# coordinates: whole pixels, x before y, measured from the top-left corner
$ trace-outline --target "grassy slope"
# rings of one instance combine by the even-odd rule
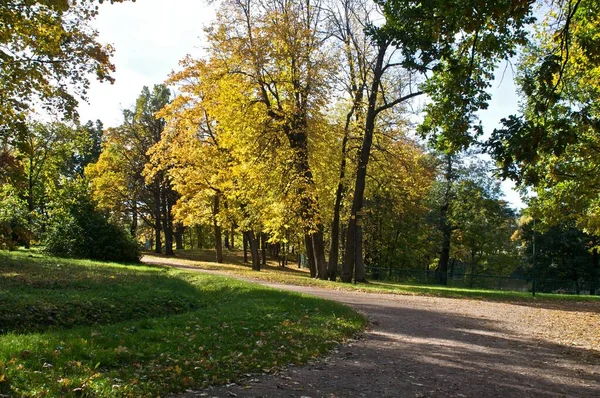
[[[97,396],[148,396],[232,380],[244,373],[269,370],[281,364],[306,362],[362,328],[365,319],[346,307],[322,300],[274,290],[225,278],[157,268],[60,259],[33,254],[0,252],[0,394],[19,396],[77,396],[82,394]]]
[[[265,281],[299,285],[314,286],[342,290],[357,290],[366,292],[387,293],[409,295],[423,295],[440,297],[463,298],[524,303],[536,303],[545,302],[550,303],[571,302],[587,302],[593,305],[600,305],[600,296],[578,295],[565,295],[540,293],[533,297],[529,293],[493,290],[460,288],[426,285],[416,285],[373,281],[367,284],[347,284],[311,279],[305,270],[298,270],[293,263],[287,268],[278,267],[273,262],[258,273],[250,269],[249,265],[242,263],[239,252],[229,252],[225,260],[226,264],[217,264],[211,261],[213,257],[211,251],[205,250],[179,251],[176,259],[146,255],[144,261],[168,264],[176,262],[187,266],[198,267],[203,269],[224,271],[234,274]]]

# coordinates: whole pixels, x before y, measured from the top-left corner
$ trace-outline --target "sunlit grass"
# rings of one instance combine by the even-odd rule
[[[286,363],[303,363],[355,333],[364,326],[364,319],[347,307],[310,297],[275,290],[226,278],[155,267],[131,266],[47,257],[36,254],[0,252],[0,324],[4,330],[0,337],[0,394],[12,396],[155,396],[214,383],[228,382],[245,373],[267,372]]]
[[[277,283],[321,287],[331,289],[407,295],[422,295],[438,297],[461,298],[518,302],[539,302],[582,301],[600,304],[600,296],[538,293],[534,298],[529,292],[504,291],[500,290],[459,288],[454,287],[374,281],[368,283],[350,284],[312,279],[306,269],[298,270],[293,263],[287,268],[278,267],[275,262],[271,262],[259,272],[252,271],[248,264],[244,264],[241,260],[239,252],[230,252],[225,264],[218,264],[212,261],[212,252],[208,250],[180,251],[177,258],[168,258],[160,256],[146,255],[142,260],[146,262],[160,264],[180,264],[191,267],[197,267],[202,269],[223,271],[253,279]]]

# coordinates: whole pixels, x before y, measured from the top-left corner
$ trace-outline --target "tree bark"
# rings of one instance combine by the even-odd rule
[[[223,258],[222,235],[222,229],[218,222],[217,217],[219,210],[220,200],[218,192],[214,197],[213,208],[213,225],[214,229],[215,239],[216,259],[217,263],[223,263]]]
[[[261,268],[259,254],[259,245],[257,237],[255,233],[251,230],[245,232],[246,240],[249,242],[250,246],[252,265],[252,270],[259,271]]]
[[[169,188],[165,186],[162,190],[162,203],[163,225],[163,229],[165,237],[165,254],[169,256],[174,255],[173,246],[173,225],[171,215],[171,208],[169,194]],[[165,181],[165,185],[167,184]]]
[[[383,68],[384,59],[389,43],[385,40],[378,43],[378,52],[373,74],[373,79],[371,83],[371,90],[369,95],[363,140],[359,154],[357,172],[355,183],[355,187],[351,211],[351,217],[348,224],[346,239],[346,252],[344,258],[342,273],[342,281],[347,283],[352,281],[352,276],[357,265],[357,256],[359,251],[358,246],[362,247],[362,233],[357,233],[357,216],[361,218],[366,182],[367,168],[370,156],[375,126],[375,120],[378,113],[377,102]],[[364,266],[359,275],[355,275],[355,282],[364,282]],[[359,243],[357,238],[361,238]],[[362,252],[360,255],[362,260]]]
[[[261,249],[262,261],[262,265],[266,265],[266,258],[267,238],[267,234],[265,233],[261,233]]]
[[[598,282],[598,278],[600,270],[600,256],[596,247],[592,251],[592,260],[590,276],[590,295],[595,295],[597,290]]]
[[[307,233],[305,235],[305,243],[307,255],[307,260],[310,273],[310,276],[314,278],[317,274],[317,272],[314,253],[313,247],[312,236]]]
[[[452,198],[452,190],[454,169],[453,166],[453,155],[447,153],[446,158],[446,168],[444,176],[446,183],[446,188],[444,194],[443,202],[440,209],[440,229],[442,233],[442,244],[438,264],[435,275],[436,283],[443,285],[447,285],[447,274],[450,255],[451,244],[452,228],[448,219],[448,214]]]
[[[162,253],[161,228],[161,189],[160,184],[157,176],[157,181],[153,182],[154,188],[154,204],[155,232],[155,247],[154,252],[158,254]]]
[[[243,236],[243,249],[244,259],[244,263],[248,263],[248,240],[247,235],[244,231]]]
[[[182,223],[178,222],[176,225],[174,236],[175,236],[176,250],[183,250],[184,248],[184,235],[185,229]]]

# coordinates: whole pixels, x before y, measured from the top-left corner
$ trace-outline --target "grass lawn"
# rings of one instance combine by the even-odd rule
[[[0,395],[17,396],[153,396],[234,380],[242,374],[269,371],[278,366],[290,363],[304,363],[360,330],[365,324],[364,318],[345,306],[314,298],[275,290],[227,278],[156,267],[123,265],[54,258],[31,252],[0,252]]]
[[[372,281],[368,283],[348,284],[311,279],[307,269],[300,269],[292,262],[287,268],[279,267],[276,262],[271,262],[259,272],[252,271],[249,264],[244,264],[240,251],[226,251],[225,264],[218,264],[214,262],[214,251],[208,250],[187,250],[185,251],[178,251],[176,259],[149,254],[144,257],[144,261],[167,264],[176,262],[187,266],[198,267],[203,269],[224,271],[245,277],[279,283],[322,287],[331,289],[346,290],[354,290],[377,293],[386,293],[408,295],[422,295],[439,297],[462,298],[521,303],[548,303],[583,302],[600,306],[600,296],[555,294],[539,293],[533,298],[531,293],[482,289],[472,289],[429,285],[405,284],[390,282]]]

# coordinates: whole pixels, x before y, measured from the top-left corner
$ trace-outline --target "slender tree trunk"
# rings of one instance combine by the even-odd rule
[[[235,249],[234,239],[235,233],[235,227],[233,224],[231,227],[231,248],[232,250]]]
[[[224,235],[224,247],[229,250],[230,248],[229,239],[229,235],[226,230],[226,233]]]
[[[600,265],[598,249],[594,248],[592,251],[592,259],[590,277],[590,295],[595,295],[597,290],[599,273],[600,269]]]
[[[217,217],[219,210],[220,201],[219,194],[215,194],[214,198],[213,209],[213,225],[214,229],[215,239],[216,259],[217,263],[223,263],[223,257],[222,236],[222,231],[221,227],[218,222]]]
[[[157,176],[157,181],[153,183],[154,187],[154,204],[155,232],[155,247],[154,252],[159,254],[162,253],[161,229],[161,189],[160,184]]]
[[[138,223],[138,216],[137,201],[135,197],[133,198],[132,205],[131,213],[132,221],[130,227],[130,233],[133,238],[136,239],[137,235]]]
[[[165,186],[162,190],[162,203],[163,225],[163,229],[165,237],[165,254],[169,256],[174,255],[173,246],[173,225],[171,215],[171,210],[169,194],[169,188]]]
[[[448,213],[450,208],[453,182],[454,176],[453,164],[454,160],[452,154],[446,154],[446,169],[445,174],[446,188],[444,194],[444,201],[440,209],[440,229],[442,233],[442,245],[438,265],[435,276],[436,278],[436,282],[441,285],[447,285],[447,275],[451,244],[452,228],[448,219]]]
[[[248,241],[250,246],[252,265],[252,270],[260,271],[261,267],[260,265],[259,250],[259,243],[256,234],[251,230],[243,233],[246,237],[246,241]]]
[[[246,232],[244,232],[243,235],[243,247],[244,259],[244,263],[248,263],[248,240]]]
[[[347,145],[350,133],[350,129],[352,118],[355,112],[362,115],[362,112],[358,112],[364,97],[364,82],[358,80],[354,57],[352,53],[352,29],[350,23],[349,8],[345,7],[345,53],[348,64],[350,76],[350,81],[352,89],[350,90],[353,97],[353,105],[347,115],[344,130],[344,136],[342,142],[342,157],[340,165],[340,169],[339,178],[334,207],[334,213],[331,230],[331,243],[327,274],[328,279],[332,281],[336,280],[337,267],[339,259],[340,233],[340,214],[345,191],[344,182],[346,170]]]
[[[317,272],[314,253],[313,247],[312,236],[307,233],[306,235],[305,233],[305,243],[307,255],[307,260],[310,273],[310,276],[314,278],[317,274]]]
[[[437,268],[435,272],[436,283],[443,285],[447,285],[447,276],[449,259],[451,236],[451,230],[447,229],[446,231],[443,231],[442,246],[439,259]]]
[[[180,222],[176,224],[175,232],[174,237],[175,235],[176,250],[183,250],[184,248],[184,237],[185,229],[182,223],[181,224]]]
[[[262,261],[262,265],[266,265],[266,261],[267,235],[266,233],[261,233],[261,247]]]
[[[362,261],[357,264],[357,256],[363,256],[358,247],[362,247],[362,234],[357,232],[357,219],[362,217],[362,211],[366,182],[367,168],[370,156],[375,126],[375,121],[377,114],[377,101],[381,78],[383,71],[383,66],[385,54],[388,46],[388,42],[383,42],[378,44],[378,53],[376,63],[373,70],[374,75],[371,84],[371,90],[369,95],[363,140],[359,156],[353,201],[352,200],[351,217],[348,224],[346,239],[346,251],[342,271],[342,281],[347,283],[352,281],[353,274],[357,265],[363,269],[357,271],[357,275],[354,276],[356,282],[365,282],[364,273],[364,267],[362,267]]]

